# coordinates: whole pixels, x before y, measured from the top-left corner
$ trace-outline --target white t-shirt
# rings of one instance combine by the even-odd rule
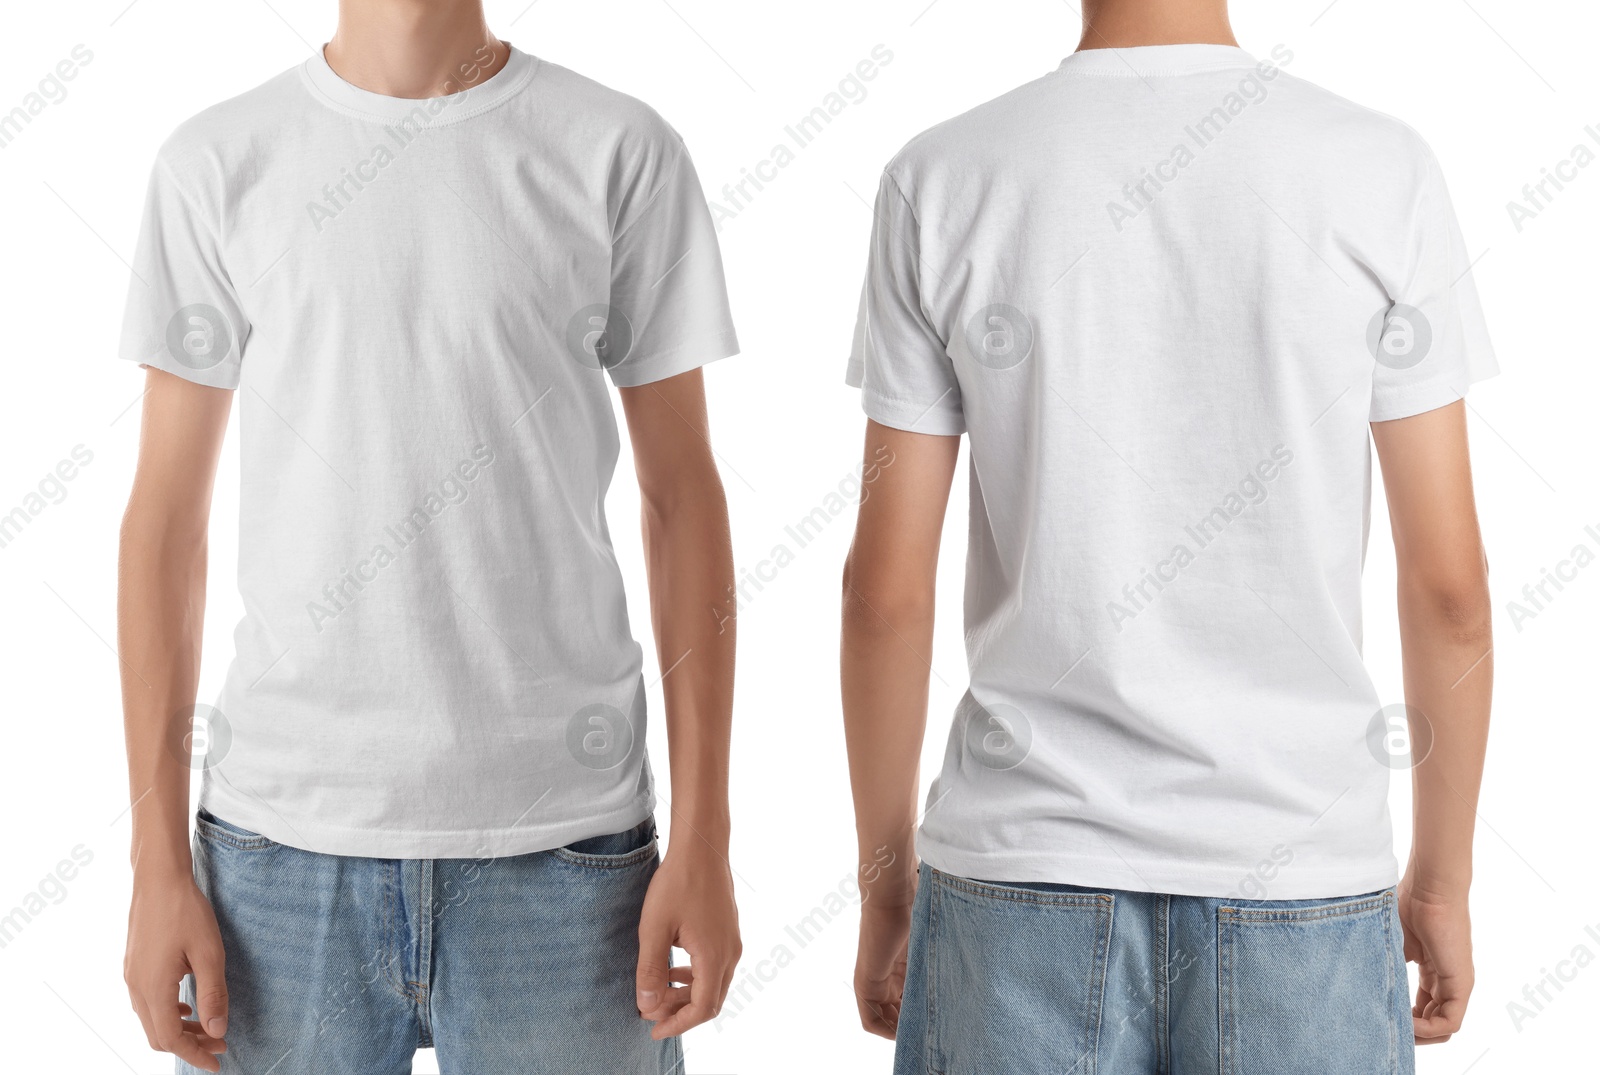
[[[466,91],[425,101],[387,98],[344,83],[320,56],[186,122],[162,148],[154,167],[120,355],[203,384],[238,389],[241,461],[239,584],[245,607],[212,741],[202,803],[217,815],[284,843],[325,853],[399,858],[522,854],[629,827],[649,816],[654,800],[645,750],[645,687],[603,507],[620,444],[607,383],[637,387],[737,353],[716,239],[696,173],[678,135],[644,104],[514,49],[504,69]]]
[[[1075,53],[1054,72],[918,136],[888,166],[878,194],[870,259],[850,374],[872,419],[898,429],[970,437],[971,501],[965,620],[971,679],[920,831],[919,852],[934,866],[960,875],[1214,896],[1322,897],[1378,889],[1397,880],[1386,801],[1394,728],[1361,661],[1360,581],[1370,510],[1369,426],[1454,402],[1495,367],[1460,233],[1434,156],[1411,129],[1290,76],[1234,47],[1180,45]]]

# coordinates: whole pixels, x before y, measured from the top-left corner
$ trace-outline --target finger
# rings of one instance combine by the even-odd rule
[[[1413,1018],[1414,1036],[1418,1043],[1427,1043],[1438,1040],[1443,1040],[1460,1030],[1463,1020],[1463,1013],[1453,1006],[1446,1004],[1433,1011]]]
[[[194,1036],[185,1032],[177,1001],[168,997],[173,990],[171,986],[152,985],[143,990],[145,1008],[149,1014],[149,1037],[152,1048],[168,1053],[201,1070],[215,1072],[220,1071],[220,1064],[215,1055],[202,1047]],[[158,996],[163,998],[159,1001],[154,1000]]]
[[[858,1009],[862,1027],[870,1033],[893,1040],[895,1036],[899,1013],[899,1005],[885,1002],[857,994]]]
[[[670,1016],[687,1005],[691,1002],[691,989],[686,987],[670,988],[663,998],[662,1002],[652,1011],[640,1013],[647,1021],[658,1022]]]
[[[172,1047],[165,1050],[179,1059],[200,1070],[216,1073],[220,1071],[220,1062],[217,1056],[201,1046],[194,1037],[181,1033]]]
[[[144,1002],[141,992],[130,984],[129,990],[131,1006],[135,1013],[145,1034],[149,1047],[153,1050],[158,1050],[154,1030],[147,1006]]]
[[[670,984],[659,1005],[652,1011],[640,1013],[648,1020],[655,1021],[664,1018],[690,1002],[690,987],[694,977],[693,968],[687,964],[670,967],[668,976]]]
[[[671,976],[671,949],[674,938],[672,930],[658,919],[641,920],[639,932],[640,950],[636,973],[636,1005],[642,1016],[659,1009],[665,1001]]]
[[[679,1008],[653,1025],[651,1033],[652,1039],[659,1041],[678,1036],[693,1028],[715,1017],[718,1007],[708,999],[691,999],[690,1003]]]
[[[227,1051],[226,1042],[222,1039],[215,1038],[206,1033],[199,1022],[184,1019],[180,1024],[185,1034],[192,1036],[200,1047],[213,1054],[219,1054]]]
[[[728,960],[722,957],[698,953],[690,949],[691,964],[696,970],[691,989],[691,1002],[654,1026],[651,1037],[656,1041],[676,1036],[715,1017],[720,1011],[724,995],[722,984],[726,976]]]
[[[228,1015],[228,995],[224,971],[224,951],[219,941],[196,943],[187,955],[195,981],[195,995],[199,1021],[210,1036],[221,1040],[226,1034]]]

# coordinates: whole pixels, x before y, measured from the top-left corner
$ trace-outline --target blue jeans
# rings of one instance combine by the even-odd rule
[[[921,870],[896,1047],[895,1075],[1413,1075],[1412,1025],[1402,938],[1394,890],[1325,900],[1253,901],[1086,889],[1068,885],[986,883],[947,875],[924,864]]]
[[[681,1075],[683,1054],[677,1038],[655,1043],[635,1004],[637,929],[647,886],[658,862],[653,823],[546,852],[485,859],[390,860],[326,855],[290,848],[202,813],[197,822],[194,871],[215,911],[224,945],[230,1013],[222,1072],[255,1075],[405,1075],[418,1047],[434,1047],[441,1072],[586,1075]],[[185,983],[185,1000],[192,1003],[193,980]],[[179,1061],[179,1075],[197,1070]]]

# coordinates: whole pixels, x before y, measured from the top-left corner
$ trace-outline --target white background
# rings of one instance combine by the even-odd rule
[[[687,1038],[690,1072],[888,1072],[890,1046],[859,1031],[849,988],[856,919],[848,895],[855,862],[837,690],[837,588],[853,507],[803,550],[783,531],[851,480],[863,421],[842,379],[879,168],[915,132],[1053,68],[1079,36],[1076,6],[1053,0],[818,0],[785,4],[729,0],[512,0],[490,3],[490,26],[520,47],[650,101],[688,140],[710,199],[760,161],[879,43],[894,57],[852,105],[721,231],[743,355],[707,373],[741,570],[753,571],[782,542],[798,555],[741,611],[734,852],[747,951],[724,1019]],[[180,120],[300,62],[333,30],[334,0],[93,0],[77,4],[8,4],[0,40],[0,112],[9,111],[79,43],[94,53],[68,90],[0,153],[5,363],[0,431],[0,515],[13,509],[79,444],[94,458],[0,555],[0,643],[5,731],[0,916],[23,902],[79,844],[93,859],[0,949],[0,1070],[170,1072],[170,1061],[148,1051],[120,981],[129,875],[114,619],[115,536],[135,457],[142,373],[112,357],[146,175],[156,147]],[[1498,692],[1474,888],[1479,981],[1466,1030],[1449,1045],[1422,1050],[1419,1070],[1436,1075],[1592,1070],[1592,1021],[1600,999],[1600,966],[1565,963],[1581,945],[1600,959],[1595,823],[1600,564],[1588,568],[1520,631],[1507,605],[1582,542],[1600,552],[1596,446],[1595,242],[1600,215],[1600,166],[1589,167],[1519,233],[1505,206],[1583,142],[1600,153],[1600,70],[1592,61],[1600,20],[1591,5],[1471,0],[1241,0],[1233,13],[1240,42],[1261,56],[1279,42],[1294,50],[1288,71],[1414,124],[1435,147],[1451,184],[1505,373],[1473,393],[1470,425],[1496,601]],[[952,707],[966,684],[959,617],[966,483],[959,479],[947,534],[926,772],[934,772]],[[230,441],[215,504],[202,700],[214,698],[232,649],[237,443]],[[1386,703],[1400,700],[1391,549],[1378,497],[1367,581],[1367,653]],[[610,507],[640,637],[648,639],[634,487],[625,457]],[[1507,1006],[1548,969],[1573,977],[1534,1018],[1515,1024]],[[786,928],[841,901],[847,908],[803,945]],[[1395,781],[1394,816],[1408,817],[1407,788]],[[666,777],[658,719],[650,744]]]

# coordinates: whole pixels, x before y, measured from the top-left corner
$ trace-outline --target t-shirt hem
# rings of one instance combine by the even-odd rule
[[[944,847],[919,834],[917,851],[924,862],[943,873],[978,881],[1069,884],[1083,887],[1213,898],[1250,899],[1239,892],[1245,872],[1237,866],[1219,867],[1212,864],[1175,861],[1153,862],[1045,852],[1027,855],[975,853]],[[1367,862],[1320,870],[1285,870],[1268,884],[1271,900],[1320,899],[1356,895],[1393,887],[1399,880],[1398,864],[1390,855],[1385,862]]]
[[[500,829],[412,830],[381,828],[344,828],[297,816],[292,822],[263,804],[231,794],[225,786],[212,782],[202,796],[201,806],[222,820],[286,846],[313,853],[352,857],[407,859],[438,858],[500,858],[552,850],[590,837],[625,831],[653,816],[654,794],[630,799],[625,805],[605,813],[541,825],[523,825]]]
[[[739,354],[740,347],[735,334],[729,331],[717,336],[688,343],[637,361],[625,360],[610,371],[613,383],[620,387],[637,387],[669,378]]]

